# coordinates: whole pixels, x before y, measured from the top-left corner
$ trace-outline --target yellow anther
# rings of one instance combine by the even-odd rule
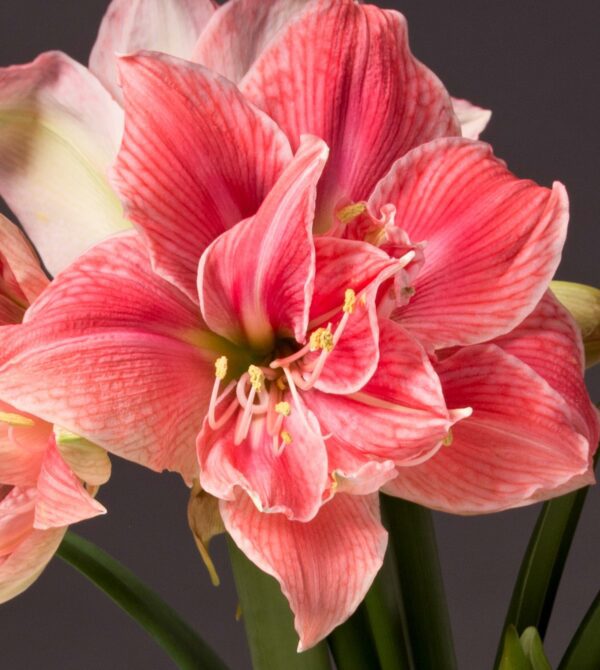
[[[327,328],[320,327],[311,334],[309,342],[311,351],[323,350],[330,352],[333,350],[334,346],[333,334],[329,325]]]
[[[290,403],[284,401],[277,403],[275,406],[275,412],[284,416],[289,416],[291,412],[291,407]]]
[[[277,388],[282,391],[286,390],[288,388],[288,384],[286,378],[283,376],[281,376],[277,378],[275,383],[276,383]]]
[[[355,305],[357,300],[355,290],[348,288],[345,292],[343,311],[346,313],[353,313]]]
[[[280,436],[284,444],[288,445],[292,443],[292,437],[289,432],[285,431],[281,431]]]
[[[443,440],[442,442],[443,446],[451,446],[453,442],[453,435],[451,430],[449,430],[446,436]]]
[[[215,375],[219,380],[223,380],[226,377],[228,368],[228,360],[226,356],[220,356],[215,362]]]
[[[15,426],[31,427],[35,425],[34,421],[26,417],[19,414],[14,413],[10,413],[0,412],[0,422]]]
[[[343,224],[347,224],[360,215],[366,210],[366,203],[354,203],[344,207],[337,211],[336,215],[339,221]]]
[[[264,374],[260,368],[254,365],[250,365],[248,369],[248,373],[250,378],[251,385],[256,391],[260,391],[262,389],[264,381]]]

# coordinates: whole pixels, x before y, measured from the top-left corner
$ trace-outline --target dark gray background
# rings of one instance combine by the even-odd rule
[[[493,109],[495,115],[485,137],[518,175],[549,185],[556,178],[567,184],[571,199],[571,229],[559,277],[598,285],[599,213],[598,59],[598,4],[589,0],[579,2],[508,0],[502,2],[406,0],[382,3],[400,9],[408,17],[413,51],[440,76],[452,93]],[[223,586],[212,588],[189,536],[185,516],[187,492],[176,476],[160,476],[114,458],[114,476],[99,494],[110,515],[79,525],[76,530],[89,537],[127,564],[169,601],[212,643],[234,670],[250,668],[241,624],[234,621],[236,602],[222,540],[214,543]],[[38,667],[94,670],[134,668],[168,669],[173,665],[137,626],[70,568],[55,560],[36,584],[23,595],[0,607],[0,668],[27,670]],[[539,507],[534,507],[482,518],[464,518],[435,514],[439,541],[460,666],[464,670],[490,669],[498,636],[519,563]],[[108,0],[0,0],[0,65],[25,62],[47,49],[61,49],[85,63]],[[552,661],[556,662],[599,586],[597,557],[600,551],[600,495],[597,488],[590,495],[564,577],[546,644]],[[590,382],[594,399],[600,399],[600,377],[596,372]]]

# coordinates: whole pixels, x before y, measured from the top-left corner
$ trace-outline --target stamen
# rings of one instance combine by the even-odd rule
[[[309,342],[311,352],[322,350],[329,352],[333,350],[334,346],[333,335],[331,331],[331,323],[326,328],[320,327],[311,334]]]
[[[287,379],[283,376],[281,376],[276,379],[276,385],[279,390],[284,391],[288,388]]]
[[[16,426],[31,427],[35,425],[34,421],[26,417],[19,414],[14,413],[10,413],[0,412],[0,422],[5,423],[12,426]]]
[[[353,313],[356,302],[356,294],[354,290],[348,287],[345,292],[345,296],[344,300],[343,311],[345,313]]]
[[[293,439],[289,432],[284,430],[280,432],[280,436],[282,440],[285,445],[288,445],[292,443]]]
[[[278,402],[275,406],[275,412],[281,415],[285,416],[289,416],[291,413],[291,404],[285,401],[281,401],[283,402]]]
[[[215,374],[216,378],[220,380],[224,380],[227,374],[228,364],[228,360],[226,356],[220,356],[215,362]]]
[[[342,208],[336,212],[337,219],[343,224],[347,224],[360,215],[366,210],[366,203],[359,203],[361,202],[348,205]]]
[[[262,370],[258,367],[254,365],[250,365],[248,369],[248,373],[251,385],[255,391],[260,391],[263,387],[265,376]]]

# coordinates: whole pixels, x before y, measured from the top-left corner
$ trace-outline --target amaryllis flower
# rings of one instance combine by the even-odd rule
[[[106,512],[85,487],[83,481],[94,487],[106,481],[110,468],[106,453],[93,445],[82,446],[78,437],[58,431],[58,440],[52,425],[35,416],[18,410],[0,398],[0,603],[19,594],[37,578],[55,552],[69,524]],[[46,286],[47,281],[30,247],[16,227],[1,216],[0,221],[0,330],[8,330],[21,321],[26,307]]]

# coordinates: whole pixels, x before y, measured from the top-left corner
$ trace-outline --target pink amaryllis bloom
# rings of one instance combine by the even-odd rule
[[[9,405],[0,397],[0,603],[19,594],[34,581],[54,554],[69,524],[101,514],[107,511],[93,497],[81,482],[95,487],[108,479],[109,465],[105,452],[92,445],[86,451],[78,448],[74,435],[69,448],[69,438],[63,433],[63,452],[59,451],[56,434],[51,424]],[[21,322],[27,305],[45,288],[47,281],[31,249],[18,229],[4,218],[0,216],[0,330],[4,331]],[[70,464],[66,461],[64,455],[69,456]]]

